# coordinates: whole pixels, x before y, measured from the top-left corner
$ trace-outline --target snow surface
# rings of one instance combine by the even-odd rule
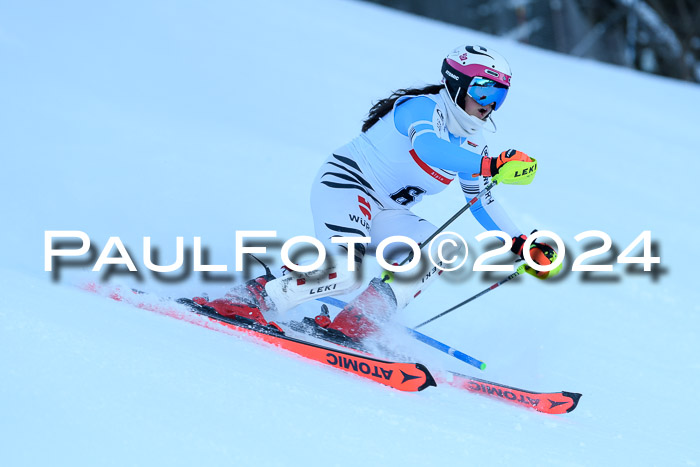
[[[359,2],[320,0],[249,2],[29,2],[2,5],[0,21],[0,107],[0,220],[0,465],[698,465],[700,356],[700,308],[695,266],[697,260],[700,87],[550,52]],[[120,236],[142,273],[140,282],[131,274],[112,274],[109,283],[126,283],[164,295],[189,296],[205,291],[216,297],[257,271],[234,274],[236,230],[277,230],[279,240],[313,233],[307,193],[318,165],[334,149],[354,136],[371,103],[397,88],[439,81],[439,63],[446,52],[462,42],[488,44],[507,56],[514,70],[512,91],[496,118],[500,131],[489,138],[492,155],[513,146],[538,158],[540,171],[532,186],[497,186],[500,199],[523,230],[551,229],[566,241],[569,262],[584,249],[573,236],[592,228],[609,233],[619,254],[643,229],[658,243],[663,272],[656,280],[615,265],[614,273],[594,273],[595,282],[571,272],[550,283],[523,276],[421,330],[487,362],[482,373],[416,342],[414,350],[431,368],[448,368],[534,390],[583,392],[579,407],[571,415],[549,416],[445,387],[407,394],[292,357],[277,350],[84,293],[72,285],[103,276],[90,270],[95,260],[60,270],[60,279],[44,271],[44,230],[84,230],[99,253],[111,236]],[[191,248],[194,236],[201,236],[211,264],[227,264],[230,275],[217,283],[196,274],[168,282],[144,269],[140,243],[146,235],[160,251],[162,265],[173,261],[177,235]],[[503,276],[468,273],[435,285],[396,319],[413,326],[480,290]],[[422,203],[415,211],[440,224],[464,203],[456,186]],[[469,239],[474,255],[481,248],[472,238],[482,230],[466,215],[451,227]]]

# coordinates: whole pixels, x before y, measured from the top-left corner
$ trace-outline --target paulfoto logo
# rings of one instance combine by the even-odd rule
[[[420,245],[414,240],[405,236],[392,236],[381,241],[376,248],[376,260],[381,267],[393,273],[409,272],[418,266],[424,253],[432,265],[441,271],[454,271],[465,267],[470,249],[466,239],[454,232],[442,232],[434,237],[427,245]],[[522,255],[526,265],[537,271],[544,272],[551,271],[561,266],[566,258],[566,245],[560,236],[550,231],[536,231],[528,237],[524,244]],[[304,273],[316,270],[322,267],[327,257],[327,249],[321,241],[311,236],[296,236],[282,243],[280,258],[285,267],[293,271]],[[54,264],[59,257],[85,257],[93,244],[88,234],[82,231],[45,231],[45,243],[44,247],[45,271],[50,272],[63,266]],[[585,251],[577,255],[571,264],[570,272],[613,272],[613,262],[606,264],[590,263],[593,258],[606,255],[615,250],[610,235],[598,230],[589,230],[574,236],[576,243],[588,239],[602,240],[602,246]],[[478,242],[495,238],[500,240],[502,246],[480,253],[470,268],[475,272],[514,272],[515,264],[487,264],[487,260],[510,254],[512,238],[504,231],[486,231],[473,238]],[[645,229],[615,258],[617,264],[641,264],[644,272],[651,272],[653,264],[661,263],[660,257],[653,256],[651,231]],[[92,272],[100,272],[105,265],[120,265],[135,273],[140,271],[120,237],[112,236],[107,241],[93,265]],[[245,246],[245,240],[277,239],[277,231],[235,231],[235,257],[234,272],[243,271],[243,257],[247,254],[264,254],[268,252],[266,246]],[[143,261],[142,267],[155,273],[172,273],[181,271],[185,263],[184,237],[178,236],[176,240],[176,260],[168,265],[155,264],[153,260],[151,237],[142,237]],[[230,268],[225,264],[203,264],[202,237],[193,237],[191,272],[227,272]],[[551,264],[543,265],[534,261],[530,254],[530,246],[539,238],[545,238],[554,243],[558,252]],[[358,244],[368,245],[372,243],[371,237],[333,237],[330,242],[343,246],[347,251],[348,272],[355,272],[355,251]],[[316,259],[310,264],[300,265],[290,260],[290,250],[297,245],[312,245],[316,250]],[[386,249],[393,244],[401,244],[408,247],[411,252],[403,261],[389,260],[384,255]],[[57,246],[58,239],[71,244],[80,244],[76,247]],[[641,246],[642,256],[633,255]]]

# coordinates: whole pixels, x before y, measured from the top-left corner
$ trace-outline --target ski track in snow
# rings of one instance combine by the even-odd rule
[[[0,465],[689,465],[700,465],[697,422],[700,410],[692,391],[700,382],[700,308],[693,278],[698,257],[691,245],[698,226],[696,175],[699,171],[697,121],[700,87],[542,50],[363,3],[348,1],[272,1],[256,4],[211,3],[196,5],[126,2],[107,6],[78,1],[60,7],[31,1],[5,8],[0,24],[5,71],[0,79],[1,176],[0,299]],[[326,155],[355,135],[371,103],[397,88],[438,81],[440,61],[446,52],[466,41],[493,46],[508,58],[514,71],[512,92],[495,117],[500,131],[488,137],[491,156],[513,146],[538,158],[538,178],[528,187],[500,186],[494,191],[522,230],[552,230],[565,240],[570,261],[584,250],[573,237],[586,230],[602,230],[612,236],[618,255],[642,230],[651,230],[665,271],[657,281],[619,266],[601,282],[581,281],[581,273],[568,273],[554,284],[521,277],[420,330],[488,363],[483,373],[418,343],[402,338],[401,345],[432,369],[451,369],[527,389],[584,393],[577,410],[564,416],[549,416],[442,386],[417,393],[402,393],[238,337],[212,331],[83,292],[72,285],[102,277],[88,265],[62,269],[59,282],[43,271],[44,230],[83,230],[92,238],[97,254],[111,236],[119,236],[132,253],[142,278],[117,273],[111,279],[165,296],[220,295],[258,270],[254,266],[224,282],[206,281],[196,274],[169,284],[143,268],[142,238],[150,235],[164,265],[174,261],[174,238],[201,236],[212,264],[226,264],[233,272],[235,230],[277,230],[279,240],[313,233],[307,194],[316,170]],[[467,272],[459,281],[439,281],[396,319],[413,326],[494,283]],[[438,223],[450,217],[464,202],[456,186],[424,201],[414,211]],[[482,230],[467,214],[450,227],[470,240],[471,265],[480,247],[472,238]],[[266,257],[279,266],[278,249]],[[672,95],[673,107],[655,99]],[[295,312],[313,313],[316,303]]]

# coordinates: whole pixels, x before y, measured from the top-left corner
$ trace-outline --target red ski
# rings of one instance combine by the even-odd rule
[[[446,377],[438,377],[439,382],[472,392],[504,400],[520,405],[532,408],[540,412],[552,414],[561,414],[574,411],[582,394],[563,391],[550,393],[533,392],[457,373],[450,372]]]
[[[445,373],[436,373],[436,378],[439,383],[448,385],[490,397],[496,398],[534,409],[540,412],[552,414],[561,414],[573,411],[582,395],[565,391],[549,393],[544,393],[525,390],[449,371]],[[456,350],[431,338],[423,335],[418,341],[426,342],[426,338],[437,343],[439,345],[429,344],[442,351],[454,356]],[[331,297],[325,297],[317,300],[332,305],[342,309],[347,303]],[[480,364],[483,370],[484,363],[463,354],[466,357]],[[475,366],[472,362],[459,358],[463,361]],[[318,333],[313,333],[318,337],[324,337]],[[313,319],[308,322],[313,325]],[[409,327],[408,331],[415,331]]]
[[[177,303],[167,300],[140,300],[144,295],[134,291],[123,292],[119,289],[107,290],[107,296],[113,300],[125,302],[137,307],[228,334],[243,334],[309,359],[403,391],[420,391],[430,386],[437,386],[427,367],[419,363],[399,362],[383,360],[349,351],[325,346],[287,336],[276,323],[266,327],[245,318],[233,319],[219,315],[213,308],[199,305],[189,300],[182,300]],[[87,290],[103,294],[99,286],[90,283]]]
[[[430,386],[437,386],[436,381],[426,367],[419,363],[400,362],[378,359],[362,351],[348,348],[333,348],[285,335],[283,330],[273,322],[267,327],[243,318],[233,319],[219,315],[213,308],[200,305],[188,299],[172,300],[159,298],[131,290],[124,292],[117,288],[103,288],[91,283],[85,289],[134,306],[224,333],[250,336],[256,340],[278,347],[303,357],[403,391],[420,391]],[[561,414],[574,411],[582,394],[563,391],[548,393],[529,391],[453,372],[437,373],[437,382],[489,397],[496,398],[548,414]],[[291,327],[297,332],[304,327]],[[323,335],[310,334],[323,339]],[[337,345],[342,343],[332,342]]]

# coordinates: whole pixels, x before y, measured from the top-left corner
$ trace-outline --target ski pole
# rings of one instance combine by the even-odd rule
[[[432,234],[420,244],[420,248],[428,244],[450,225],[455,220],[474,205],[478,201],[489,191],[499,183],[494,178],[490,183],[449,219]],[[407,257],[398,265],[401,266],[410,261],[413,257],[413,251],[411,251]]]
[[[519,266],[516,271],[504,279],[494,284],[471,297],[456,305],[446,310],[422,323],[417,325],[413,328],[414,330],[419,328],[445,315],[485,294],[490,291],[511,280],[525,272],[525,263],[524,265]]]
[[[486,364],[479,360],[464,353],[413,329],[406,327],[405,329],[416,339],[460,360],[481,370],[485,370]]]
[[[403,327],[411,336],[420,341],[455,358],[482,370],[486,367],[485,363],[481,361],[428,336],[408,327]],[[348,304],[344,301],[333,297],[322,297],[315,300],[343,309]]]

